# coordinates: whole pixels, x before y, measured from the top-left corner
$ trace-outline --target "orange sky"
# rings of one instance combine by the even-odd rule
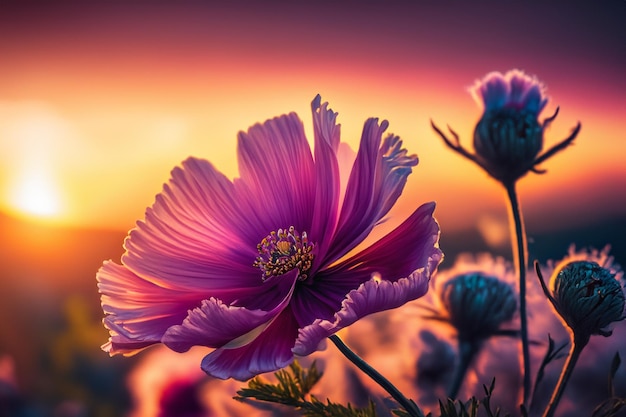
[[[318,92],[338,112],[344,140],[356,147],[365,118],[375,116],[390,120],[390,130],[403,138],[408,149],[421,157],[394,214],[401,218],[423,201],[438,201],[438,217],[444,228],[472,227],[483,221],[501,222],[505,212],[500,188],[477,168],[446,149],[429,127],[431,117],[441,127],[450,124],[470,147],[472,129],[481,112],[465,89],[489,71],[520,68],[538,76],[547,86],[550,98],[545,117],[559,105],[562,112],[545,136],[548,145],[564,138],[579,119],[584,126],[575,146],[545,164],[549,174],[524,178],[519,186],[524,207],[537,224],[578,222],[594,217],[625,214],[626,166],[623,162],[626,97],[626,59],[620,51],[626,37],[619,19],[625,12],[624,2],[608,2],[602,9],[584,4],[570,6],[498,3],[487,6],[404,5],[373,2],[333,4],[327,1],[278,7],[239,3],[221,7],[196,4],[172,5],[28,6],[0,6],[0,210],[24,214],[29,210],[55,221],[80,226],[129,229],[153,200],[172,167],[190,155],[207,158],[231,177],[238,175],[235,160],[237,131],[276,115],[296,110],[311,133],[310,102]]]

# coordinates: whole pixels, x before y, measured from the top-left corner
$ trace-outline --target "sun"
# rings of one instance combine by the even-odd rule
[[[14,210],[24,215],[31,217],[46,219],[52,218],[58,216],[61,211],[61,203],[58,189],[51,178],[42,172],[31,172],[19,179],[14,186],[10,198],[10,202]]]

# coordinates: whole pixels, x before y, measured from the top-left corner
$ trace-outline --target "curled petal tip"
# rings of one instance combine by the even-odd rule
[[[313,100],[311,104],[312,110],[314,111],[320,108],[321,104],[321,95],[319,94],[317,94]]]

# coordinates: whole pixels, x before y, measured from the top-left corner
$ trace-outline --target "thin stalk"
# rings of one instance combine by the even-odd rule
[[[559,402],[578,359],[583,349],[589,340],[589,337],[583,338],[579,338],[574,335],[571,350],[563,369],[550,401],[542,417],[553,417]]]
[[[413,401],[408,399],[388,380],[361,358],[346,345],[343,342],[336,334],[328,337],[337,347],[343,355],[377,383],[386,391],[413,417],[424,417],[424,415],[417,405]]]
[[[448,391],[448,398],[456,399],[459,390],[463,382],[468,369],[475,356],[478,351],[478,347],[476,343],[464,340],[459,340],[459,364],[456,369],[452,382]]]
[[[519,204],[515,187],[515,180],[505,184],[509,203],[511,217],[513,221],[513,228],[514,232],[511,238],[515,265],[519,275],[519,284],[520,330],[523,365],[522,363],[523,383],[523,391],[522,404],[526,405],[530,394],[531,382],[530,359],[526,305],[526,277],[527,255],[527,243],[521,208]]]

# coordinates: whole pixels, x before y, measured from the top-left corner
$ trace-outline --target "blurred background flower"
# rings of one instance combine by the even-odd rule
[[[424,411],[439,411],[438,399],[445,398],[454,375],[455,366],[458,362],[457,332],[452,326],[433,320],[424,320],[425,306],[442,309],[435,292],[431,291],[423,298],[392,311],[377,314],[364,320],[363,324],[352,328],[344,339],[373,366],[384,370],[404,394],[417,400]],[[593,336],[581,356],[559,407],[557,415],[571,417],[591,414],[594,408],[608,397],[608,377],[612,360],[616,352],[626,358],[626,322],[614,323],[612,328],[614,333],[610,338]],[[474,363],[469,368],[465,380],[456,397],[465,401],[472,396],[482,398],[484,394],[483,385],[489,385],[495,376],[496,381],[492,401],[506,411],[516,413],[518,409],[517,394],[521,388],[518,339],[510,337],[492,337],[485,341]],[[548,348],[548,335],[553,339],[557,347],[569,341],[568,333],[541,290],[537,277],[531,273],[528,283],[529,327],[530,332],[533,381]],[[500,278],[503,282],[513,285],[514,275],[508,262],[487,254],[473,255],[464,253],[455,260],[454,267],[441,269],[434,279],[454,277],[459,271],[478,270]],[[564,354],[546,366],[544,377],[537,387],[531,408],[532,413],[540,413],[547,403],[563,366]],[[570,248],[570,254],[566,259],[585,258],[608,261],[608,252],[582,250],[577,252]],[[626,395],[622,387],[626,387],[626,369],[622,366],[616,373],[615,386],[619,395]],[[362,377],[363,384],[371,392],[379,392],[379,388]],[[558,262],[551,261],[542,266],[543,272],[550,272]],[[505,329],[519,329],[519,317],[515,318]],[[596,381],[591,387],[590,380]]]
[[[253,417],[261,415],[261,412],[245,404],[239,403],[231,399],[242,384],[231,380],[221,381],[209,377],[200,369],[199,364],[203,356],[207,354],[207,348],[195,348],[183,354],[179,354],[160,345],[147,351],[146,353],[128,375],[127,385],[132,395],[133,407],[129,417],[193,417],[248,416]]]
[[[240,402],[233,400],[238,390],[244,387],[245,383],[233,380],[221,380],[208,376],[199,368],[198,364],[209,349],[196,346],[189,351],[181,354],[160,345],[149,349],[142,355],[141,359],[129,373],[126,382],[132,397],[132,408],[128,417],[219,417],[296,416],[300,415],[299,411],[286,406],[252,401]],[[321,400],[329,399],[338,403],[349,403],[361,407],[367,405],[367,394],[358,381],[343,355],[334,346],[304,358],[300,358],[300,363],[306,368],[315,361],[317,368],[323,372],[324,376],[311,393]],[[260,375],[269,381],[277,382],[272,373]]]
[[[581,413],[590,414],[594,407],[607,397],[609,391],[608,376],[612,361],[617,353],[622,358],[626,357],[626,324],[623,320],[610,325],[611,337],[592,336],[580,355],[559,406],[557,415],[572,416],[580,415]],[[606,246],[601,250],[590,248],[577,249],[571,244],[566,255],[559,260],[550,260],[539,266],[544,277],[553,275],[572,262],[587,262],[601,266],[613,275],[612,279],[624,290],[624,279],[623,272],[610,253],[610,247]],[[564,322],[554,311],[548,300],[539,293],[539,286],[537,277],[530,278],[537,282],[534,286],[537,302],[534,308],[535,312],[541,312],[543,306],[546,316],[551,312],[552,323],[555,316],[560,322],[550,324],[543,318],[534,322],[541,331],[549,331],[553,339],[561,343],[570,342],[569,330]],[[536,400],[536,406],[545,406],[556,383],[563,364],[562,360],[550,365],[544,382],[535,390],[540,394]],[[618,388],[617,395],[626,396],[626,391],[622,387],[626,387],[626,370],[623,366],[616,372],[614,384]],[[600,381],[591,385],[590,381]],[[622,299],[621,308],[625,307]],[[622,416],[626,410],[622,410]]]
[[[484,254],[479,261],[459,257],[452,268],[437,275],[433,281],[432,290],[435,305],[422,305],[429,312],[423,315],[424,319],[433,320],[452,326],[456,332],[458,358],[455,362],[455,373],[447,393],[448,397],[456,399],[459,389],[463,383],[468,369],[472,366],[480,352],[484,343],[490,338],[498,336],[519,337],[519,330],[504,328],[513,318],[517,310],[517,298],[511,279],[511,267],[502,259],[493,259]],[[499,275],[493,273],[494,268],[501,270]]]

